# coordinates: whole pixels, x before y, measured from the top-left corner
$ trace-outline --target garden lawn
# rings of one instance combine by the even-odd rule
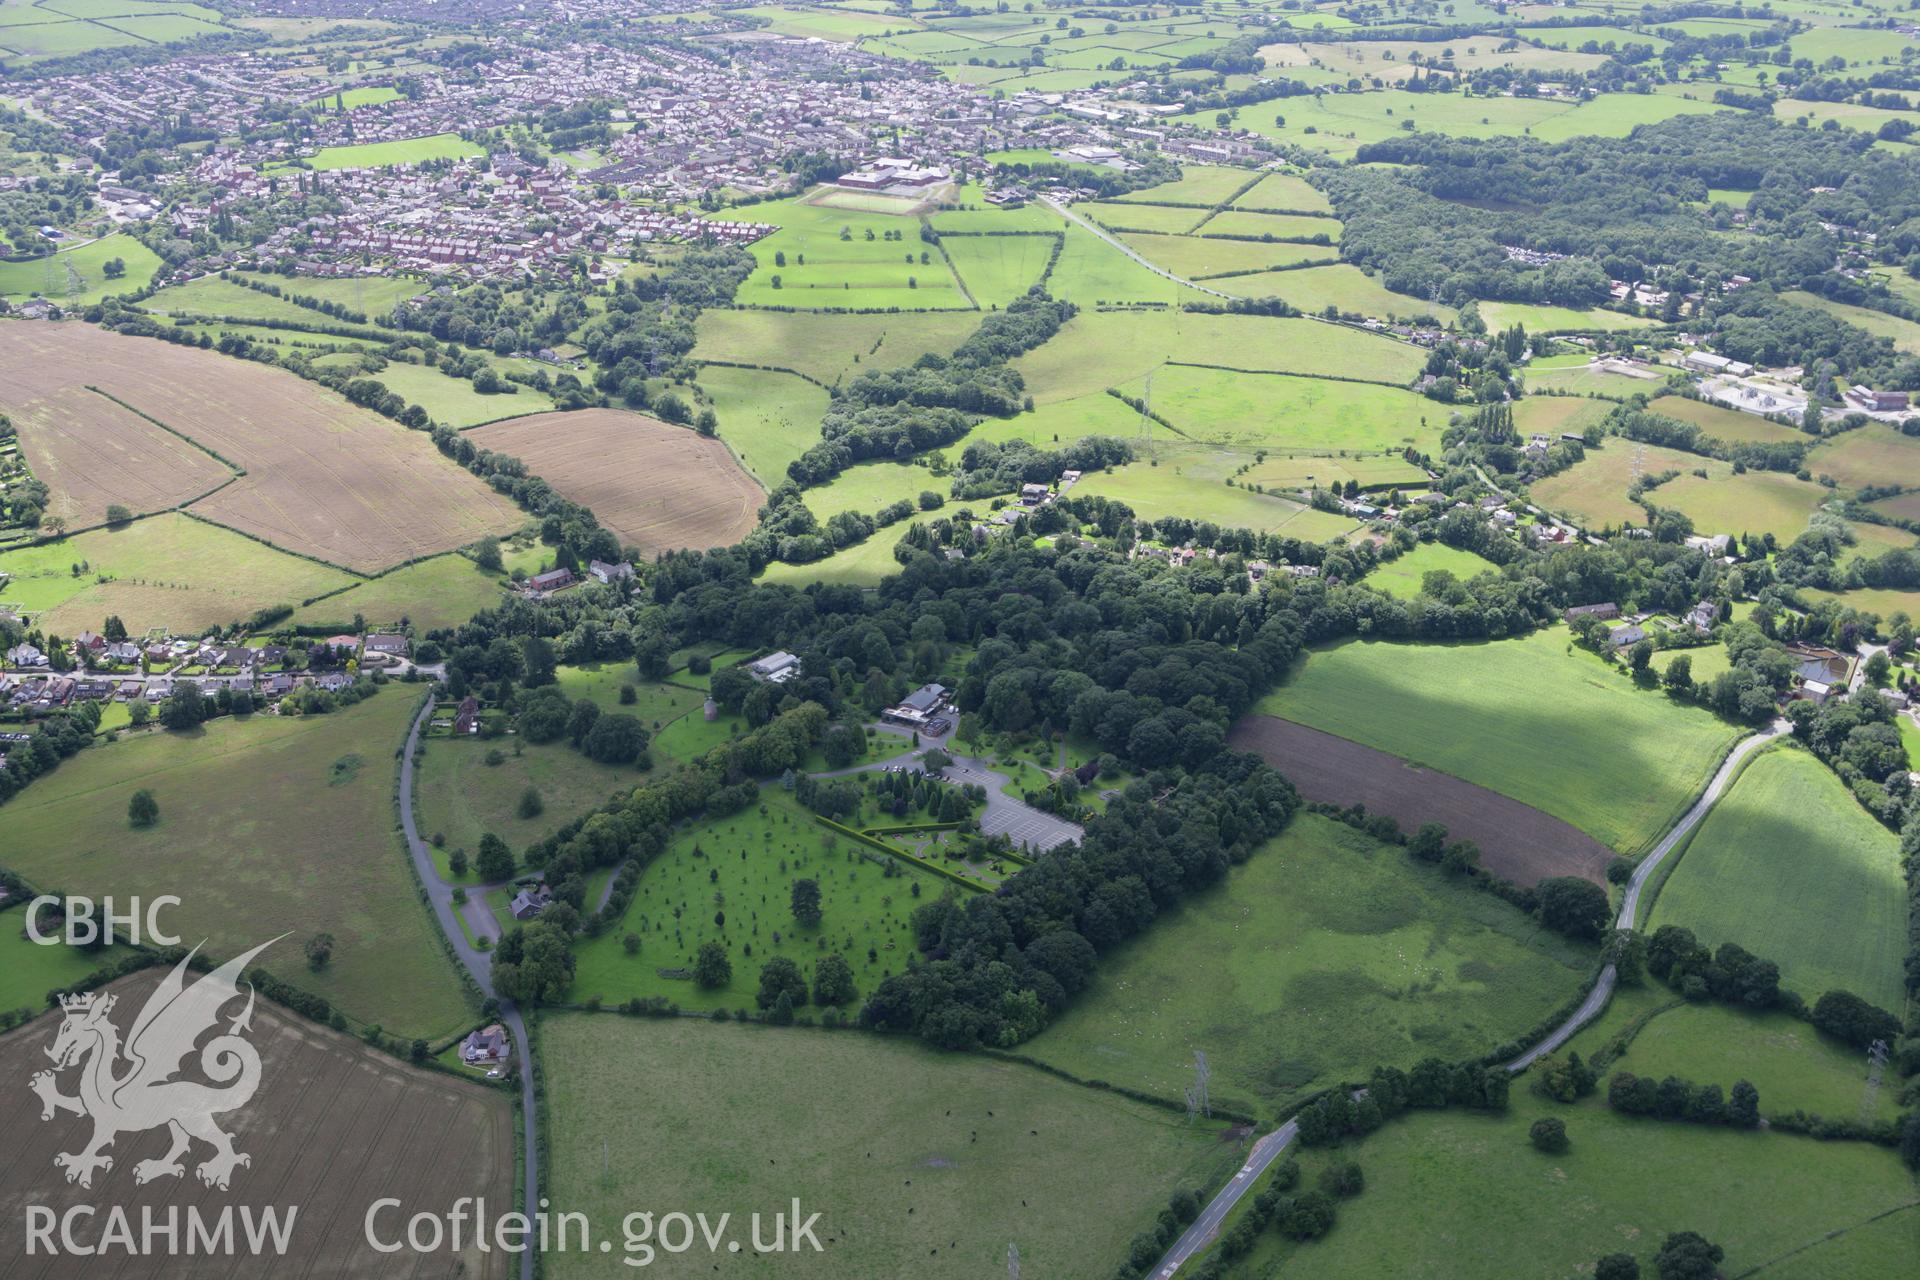
[[[1423,578],[1428,572],[1447,571],[1463,582],[1496,566],[1477,554],[1434,542],[1422,542],[1410,551],[1374,570],[1365,580],[1365,584],[1405,600],[1419,595]]]
[[[184,734],[145,734],[81,752],[8,803],[0,832],[0,862],[33,882],[92,897],[181,897],[169,923],[190,947],[204,940],[209,955],[226,958],[287,932],[259,961],[269,972],[326,998],[349,1015],[405,1036],[439,1037],[465,1027],[473,1016],[399,845],[394,799],[396,756],[419,702],[411,690],[393,685],[355,706],[323,716],[223,718]],[[161,817],[151,829],[132,830],[127,820],[128,800],[140,788],[153,792]],[[321,973],[309,972],[301,950],[319,932],[336,938],[331,963]]]
[[[549,1083],[550,1165],[555,1200],[601,1224],[617,1224],[639,1204],[734,1215],[729,1231],[745,1241],[749,1215],[786,1211],[797,1193],[805,1214],[816,1213],[822,1250],[783,1254],[776,1263],[781,1275],[807,1278],[912,1275],[930,1280],[970,1280],[1006,1272],[1010,1238],[1016,1242],[1024,1274],[1069,1280],[1106,1280],[1176,1187],[1211,1187],[1237,1167],[1246,1146],[1222,1138],[1222,1126],[1073,1085],[1020,1065],[973,1055],[940,1054],[905,1038],[799,1028],[779,1029],[680,1019],[642,1022],[611,1015],[560,1014],[544,1020],[540,1050]],[[743,1246],[740,1252],[656,1257],[664,1274],[732,1279],[768,1274],[768,1260]],[[548,1273],[560,1280],[609,1274],[607,1261],[576,1251],[547,1255]],[[671,1080],[672,1107],[638,1105]]]
[[[950,882],[832,832],[776,788],[762,791],[762,804],[745,812],[678,830],[663,853],[647,864],[625,915],[598,937],[582,942],[571,997],[577,1002],[598,996],[613,1005],[635,996],[664,996],[685,1008],[703,1010],[753,1008],[760,969],[775,954],[792,959],[810,979],[820,957],[836,952],[849,961],[860,996],[869,995],[884,977],[903,972],[915,951],[910,916],[914,907],[938,898]],[[733,972],[730,984],[713,990],[700,987],[691,979],[697,951],[706,941],[720,941],[728,950]],[[802,926],[790,912],[791,885],[799,878],[813,878],[821,888],[823,919],[818,926]],[[639,953],[628,955],[623,943],[629,933],[642,939]]]
[[[1684,924],[1710,946],[1732,941],[1779,965],[1782,985],[1811,1002],[1829,989],[1843,988],[1899,1015],[1904,1003],[1901,968],[1905,944],[1905,899],[1896,837],[1867,815],[1828,768],[1806,752],[1779,748],[1751,762],[1692,837],[1653,905],[1649,926]]]
[[[1561,818],[1629,857],[1644,851],[1685,811],[1740,732],[1702,710],[1682,706],[1658,693],[1636,689],[1623,672],[1572,646],[1565,628],[1555,626],[1515,640],[1447,644],[1350,641],[1312,651],[1283,686],[1258,702],[1257,711],[1291,719],[1490,788]]]
[[[1575,993],[1593,963],[1592,952],[1549,933],[1515,908],[1329,819],[1304,814],[1281,836],[1262,846],[1222,884],[1163,914],[1145,934],[1106,956],[1094,986],[1023,1051],[1064,1070],[1178,1100],[1191,1078],[1194,1051],[1209,1056],[1214,1104],[1265,1116],[1314,1090],[1364,1077],[1378,1063],[1409,1067],[1421,1057],[1475,1058],[1527,1030]]]

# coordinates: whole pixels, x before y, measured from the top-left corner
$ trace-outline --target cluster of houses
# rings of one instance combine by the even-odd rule
[[[306,687],[334,693],[355,683],[356,670],[398,665],[407,659],[411,643],[401,634],[339,635],[315,641],[302,669],[286,669],[291,650],[282,644],[232,645],[203,640],[169,639],[109,641],[94,632],[81,632],[69,647],[76,664],[72,671],[53,671],[50,656],[26,641],[6,650],[0,676],[0,707],[40,715],[85,702],[161,702],[189,683],[208,695],[222,690],[277,699]],[[315,650],[324,651],[325,659],[316,665],[312,656]]]

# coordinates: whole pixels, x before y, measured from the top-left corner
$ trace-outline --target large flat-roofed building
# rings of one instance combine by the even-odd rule
[[[949,692],[944,685],[930,683],[919,688],[902,700],[900,704],[886,710],[885,718],[896,723],[918,726],[927,723],[945,706]]]

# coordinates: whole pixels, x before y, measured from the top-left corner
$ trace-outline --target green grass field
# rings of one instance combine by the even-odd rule
[[[947,354],[962,343],[980,323],[980,316],[964,312],[910,312],[879,314],[828,314],[709,308],[699,315],[694,358],[787,368],[829,385],[869,368],[884,369],[907,366],[927,353]]]
[[[1304,723],[1488,787],[1561,818],[1630,857],[1645,850],[1689,805],[1740,731],[1706,713],[1634,687],[1626,676],[1585,651],[1571,651],[1567,631],[1557,626],[1520,639],[1462,644],[1343,643],[1313,651],[1282,687],[1257,703],[1257,710]]]
[[[1205,282],[1227,274],[1295,267],[1303,263],[1333,264],[1339,258],[1336,248],[1307,244],[1250,242],[1179,235],[1127,233],[1120,238],[1148,259],[1182,277]]]
[[[1208,210],[1174,206],[1130,203],[1090,202],[1077,206],[1076,211],[1111,230],[1171,234],[1189,234],[1209,214]]]
[[[1401,1280],[1431,1280],[1480,1275],[1570,1276],[1590,1274],[1595,1258],[1617,1251],[1637,1255],[1647,1277],[1660,1242],[1672,1231],[1695,1230],[1727,1251],[1719,1275],[1818,1280],[1899,1280],[1920,1247],[1920,1216],[1914,1182],[1891,1152],[1862,1143],[1713,1128],[1619,1116],[1597,1097],[1568,1108],[1535,1097],[1516,1084],[1509,1113],[1493,1117],[1464,1111],[1416,1112],[1334,1152],[1305,1155],[1307,1186],[1327,1159],[1357,1160],[1366,1174],[1366,1191],[1340,1206],[1338,1226],[1324,1239],[1308,1245],[1289,1245],[1274,1233],[1227,1274],[1234,1280],[1252,1280],[1270,1266],[1341,1280],[1391,1276]],[[1563,1119],[1572,1149],[1551,1157],[1531,1148],[1527,1127],[1544,1115]]]
[[[1214,1069],[1212,1096],[1218,1105],[1264,1114],[1316,1089],[1363,1077],[1378,1063],[1406,1066],[1431,1053],[1455,1059],[1477,1056],[1527,1029],[1575,992],[1590,965],[1591,954],[1545,931],[1522,913],[1329,819],[1304,815],[1215,888],[1161,916],[1149,932],[1106,958],[1093,988],[1024,1051],[1062,1069],[1178,1100],[1191,1077],[1194,1050],[1204,1051]]]
[[[1481,301],[1478,308],[1489,329],[1499,331],[1520,323],[1529,334],[1571,331],[1603,330],[1608,331],[1649,327],[1656,322],[1646,318],[1598,308],[1584,309],[1503,302]]]
[[[966,309],[970,306],[941,255],[920,241],[916,219],[820,206],[793,199],[759,204],[733,215],[733,219],[772,223],[781,229],[749,247],[758,265],[735,295],[739,305],[790,307],[807,309],[899,307],[904,310]]]
[[[0,570],[13,575],[0,598],[20,611],[36,614],[36,622],[62,635],[100,627],[108,614],[117,615],[135,635],[155,626],[169,626],[178,634],[195,634],[206,627],[243,619],[262,607],[280,604],[297,605],[306,598],[355,583],[353,575],[269,547],[221,527],[177,513],[168,513],[0,555]]]
[[[1825,312],[1875,335],[1892,339],[1897,350],[1908,354],[1920,354],[1920,324],[1879,311],[1834,301],[1812,294],[1789,290],[1781,295],[1784,300]]]
[[[1445,408],[1411,391],[1378,385],[1274,374],[1257,374],[1170,364],[1152,372],[1152,407],[1189,439],[1244,448],[1333,452],[1344,450],[1379,452],[1413,446],[1427,453],[1438,449]],[[1145,397],[1145,378],[1121,384],[1119,388],[1137,401]]]
[[[1693,837],[1656,899],[1650,923],[1686,925],[1711,946],[1730,940],[1780,965],[1782,984],[1811,1001],[1830,988],[1842,987],[1898,1014],[1902,1008],[1901,964],[1905,943],[1905,904],[1896,838],[1865,813],[1824,765],[1803,751],[1775,750],[1750,763]]]
[[[61,944],[47,945],[32,943],[25,935],[25,909],[17,908],[0,914],[0,1012],[26,1008],[37,1012],[45,1007],[48,992],[67,989],[88,975],[119,958],[120,948],[90,954]],[[44,919],[41,927],[57,932],[59,927]]]
[[[1866,1055],[1844,1047],[1819,1033],[1811,1025],[1784,1012],[1758,1013],[1716,1003],[1691,1004],[1675,1001],[1674,1006],[1654,1016],[1634,1038],[1617,1066],[1637,1074],[1661,1077],[1671,1074],[1728,1088],[1739,1079],[1748,1079],[1760,1091],[1763,1112],[1805,1111],[1835,1119],[1856,1117],[1863,1106],[1868,1070]],[[1882,1090],[1873,1113],[1879,1119],[1896,1119],[1901,1108]]]
[[[1627,497],[1637,460],[1641,474],[1650,475],[1669,470],[1686,472],[1698,467],[1706,469],[1718,484],[1731,479],[1730,464],[1667,448],[1614,438],[1601,448],[1588,450],[1585,458],[1571,468],[1531,484],[1531,495],[1536,503],[1591,527],[1636,525],[1645,527],[1649,519],[1644,508]],[[1679,480],[1651,491],[1649,498],[1659,506],[1676,506],[1672,496],[1679,486]]]
[[[189,946],[205,938],[210,954],[228,957],[284,932],[292,934],[260,958],[266,969],[335,1003],[349,1014],[402,1034],[434,1037],[458,1030],[472,1015],[399,847],[394,804],[395,758],[417,704],[408,689],[392,686],[360,705],[324,716],[223,718],[187,734],[150,733],[82,752],[9,802],[0,831],[0,862],[35,882],[93,896],[181,897],[171,921]],[[133,831],[127,821],[128,800],[138,788],[152,791],[161,811],[157,826]],[[337,939],[330,966],[310,973],[300,951],[308,939],[325,931]]]
[[[1430,572],[1445,571],[1464,581],[1496,567],[1491,562],[1473,553],[1435,542],[1422,542],[1411,551],[1381,566],[1365,578],[1365,584],[1407,600],[1419,594],[1424,576]]]
[[[924,466],[890,461],[876,461],[849,467],[826,485],[805,490],[804,501],[822,523],[837,513],[849,511],[871,516],[900,499],[915,501],[920,493],[930,490],[945,497],[950,482],[936,476]],[[904,532],[904,526],[893,535]]]
[[[505,581],[480,570],[472,561],[456,553],[448,553],[398,568],[297,610],[291,620],[294,625],[347,624],[357,614],[376,627],[406,621],[421,631],[460,625],[481,610],[500,604]]]
[[[159,313],[228,318],[236,320],[271,320],[300,325],[339,322],[284,298],[276,298],[217,276],[208,276],[182,284],[169,286],[154,293],[145,304],[148,309]]]
[[[836,952],[847,958],[860,993],[869,994],[884,977],[903,971],[916,952],[909,917],[914,907],[938,898],[948,882],[893,859],[871,859],[850,841],[819,826],[811,814],[774,789],[763,792],[763,809],[703,823],[675,835],[667,850],[646,867],[626,915],[599,938],[582,943],[572,994],[576,1001],[598,996],[613,1004],[633,996],[664,996],[691,1010],[752,1008],[761,967],[775,954],[793,959],[810,978],[819,957]],[[698,987],[689,976],[700,945],[715,939],[729,949],[734,974],[728,987],[711,990]],[[818,927],[800,926],[788,909],[792,881],[806,876],[820,884],[824,915]],[[629,932],[643,939],[639,954],[627,955],[622,942]]]
[[[1212,237],[1256,236],[1285,241],[1320,241],[1323,237],[1336,246],[1340,240],[1341,224],[1333,218],[1232,209],[1216,213],[1199,227],[1196,234]]]
[[[461,429],[507,418],[550,411],[556,407],[550,395],[533,388],[502,380],[501,386],[512,390],[488,395],[477,391],[470,380],[449,377],[436,367],[393,360],[379,373],[368,375],[411,404],[419,404],[434,422]],[[496,368],[507,363],[495,360]]]
[[[1168,361],[1221,364],[1252,371],[1311,375],[1324,374],[1401,386],[1412,381],[1424,363],[1419,347],[1304,318],[1279,318],[1188,313],[1093,313],[1082,311],[1047,343],[1015,361],[1038,405],[1043,405],[1095,393],[1139,379]],[[1312,268],[1283,275],[1301,275],[1324,269]]]
[[[1784,545],[1806,531],[1811,516],[1823,504],[1834,499],[1833,493],[1818,484],[1799,480],[1789,473],[1749,471],[1742,475],[1720,474],[1718,467],[1708,463],[1709,480],[1687,473],[1651,492],[1653,503],[1686,513],[1700,533],[1760,534],[1771,533]],[[1701,466],[1706,460],[1693,457],[1692,466]]]
[[[1843,434],[1819,445],[1808,454],[1805,466],[1816,477],[1830,475],[1844,488],[1851,489],[1920,477],[1920,439],[1903,434],[1892,427],[1876,422]]]
[[[787,481],[787,467],[820,439],[820,422],[830,402],[826,391],[794,374],[712,365],[702,367],[697,382],[710,398],[718,420],[717,435],[762,486],[770,490]]]
[[[1318,315],[1331,306],[1344,315],[1354,314],[1380,318],[1433,316],[1450,321],[1455,315],[1454,309],[1388,290],[1375,279],[1351,264],[1344,263],[1215,279],[1209,284],[1233,295],[1245,297],[1278,296],[1303,312]]]
[[[902,531],[896,530],[881,530],[865,541],[837,552],[822,560],[803,565],[776,563],[769,565],[759,578],[761,582],[802,588],[813,582],[877,588],[882,578],[899,572],[900,565],[892,553]]]
[[[968,294],[983,310],[1004,307],[1039,283],[1057,239],[1049,235],[1007,235],[1003,236],[947,236],[941,242]]]
[[[1220,526],[1267,532],[1277,531],[1309,541],[1320,541],[1350,532],[1361,523],[1353,518],[1318,511],[1292,500],[1224,484],[1219,476],[1220,458],[1176,450],[1161,457],[1157,466],[1144,460],[1085,477],[1075,488],[1075,493],[1109,497],[1125,503],[1144,519],[1155,520],[1176,516],[1209,520]]]
[[[305,164],[316,171],[375,168],[421,163],[430,160],[471,158],[484,154],[480,148],[455,134],[446,133],[418,138],[321,148]]]
[[[1233,201],[1233,208],[1284,212],[1331,213],[1332,207],[1325,194],[1300,175],[1276,172],[1267,174],[1251,189]]]
[[[1207,165],[1187,165],[1182,167],[1180,179],[1127,193],[1119,198],[1122,202],[1136,202],[1178,204],[1214,204],[1229,201],[1238,191],[1268,180],[1249,170]]]
[[[162,264],[158,256],[131,235],[115,233],[45,258],[0,263],[0,296],[23,298],[37,293],[62,306],[84,306],[109,296],[131,292],[145,287]],[[116,258],[124,262],[125,274],[116,279],[107,278],[105,265]]]
[[[571,1014],[547,1018],[540,1039],[548,1080],[554,1198],[609,1230],[638,1206],[735,1215],[731,1231],[745,1239],[748,1214],[787,1211],[794,1195],[821,1217],[816,1231],[824,1251],[782,1254],[770,1262],[784,1274],[805,1277],[896,1276],[909,1257],[912,1275],[947,1280],[1005,1274],[1009,1240],[1014,1240],[1026,1275],[1105,1280],[1176,1187],[1209,1185],[1232,1171],[1244,1147],[1221,1139],[1220,1127],[1054,1079],[1030,1068],[971,1055],[941,1055],[907,1040],[862,1034]],[[704,1246],[682,1256],[659,1255],[650,1269],[669,1276],[764,1276],[771,1259],[750,1252],[706,1254]],[[607,1263],[576,1252],[546,1254],[549,1273],[560,1278],[608,1275]],[[672,1108],[635,1106],[673,1080]]]
[[[1804,438],[1802,433],[1791,427],[1751,414],[1680,396],[1660,396],[1650,403],[1649,409],[1665,416],[1696,425],[1711,438],[1733,443],[1790,441]]]

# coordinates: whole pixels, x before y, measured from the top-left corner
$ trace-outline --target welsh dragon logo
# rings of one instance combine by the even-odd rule
[[[181,960],[151,993],[123,1041],[111,1017],[118,997],[85,993],[61,998],[63,1019],[48,1054],[55,1066],[32,1077],[30,1088],[43,1102],[42,1121],[64,1112],[92,1119],[93,1137],[80,1152],[56,1154],[54,1161],[69,1181],[90,1189],[95,1173],[113,1168],[113,1158],[103,1153],[119,1136],[166,1126],[172,1145],[163,1157],[139,1161],[133,1169],[136,1184],[185,1174],[183,1162],[195,1138],[213,1148],[213,1155],[195,1170],[201,1182],[226,1191],[236,1168],[251,1165],[249,1155],[235,1151],[232,1138],[216,1124],[213,1117],[245,1107],[260,1086],[261,1062],[257,1050],[240,1034],[250,1029],[255,996],[249,984],[245,1008],[199,1051],[199,1067],[215,1086],[176,1078],[205,1032],[216,1029],[223,1008],[240,995],[236,979],[269,942],[233,959],[189,987],[184,979],[191,955]],[[56,1075],[78,1066],[80,1072],[78,1096],[60,1094]]]

